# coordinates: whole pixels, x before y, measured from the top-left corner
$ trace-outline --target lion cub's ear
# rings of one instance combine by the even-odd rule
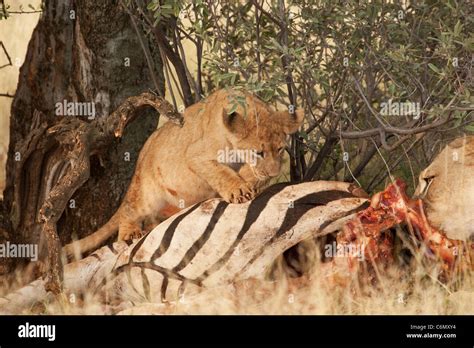
[[[304,109],[298,109],[292,114],[290,114],[289,111],[277,111],[274,116],[283,129],[285,134],[292,134],[296,132],[302,124],[304,119]]]
[[[247,134],[247,130],[246,123],[244,117],[235,111],[230,113],[229,113],[224,109],[222,114],[224,126],[233,134],[238,137],[245,137]]]

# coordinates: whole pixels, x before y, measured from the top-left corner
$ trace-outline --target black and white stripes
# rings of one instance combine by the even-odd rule
[[[286,250],[308,237],[327,234],[340,229],[345,221],[355,213],[367,207],[367,198],[355,197],[353,188],[349,183],[317,181],[294,185],[278,184],[269,188],[253,200],[244,204],[229,204],[219,199],[213,199],[192,206],[162,223],[146,235],[129,246],[119,243],[103,247],[87,258],[66,266],[64,288],[72,292],[96,290],[108,301],[153,302],[158,303],[178,300],[180,296],[190,295],[207,287],[219,286],[237,280],[254,277],[261,278],[274,260]],[[28,303],[27,297],[39,297],[25,288],[9,295],[7,302]],[[0,311],[4,302],[0,298]]]
[[[123,261],[115,268],[114,275],[124,289],[131,273],[146,279],[140,282],[132,281],[131,286],[135,295],[153,301],[162,301],[176,300],[179,292],[190,285],[200,287],[216,286],[233,280],[249,277],[262,277],[265,269],[283,251],[309,236],[334,231],[352,214],[367,207],[366,199],[354,197],[349,184],[333,182],[311,182],[296,185],[280,184],[272,186],[251,202],[244,204],[229,204],[221,200],[214,199],[192,207],[156,228],[130,248],[129,252],[121,257]],[[139,273],[132,270],[136,268],[142,269]],[[121,276],[122,273],[129,273],[127,277]],[[152,284],[154,278],[158,283]]]

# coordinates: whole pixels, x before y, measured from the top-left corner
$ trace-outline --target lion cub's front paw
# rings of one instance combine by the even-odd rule
[[[246,183],[242,183],[234,186],[229,189],[222,197],[229,203],[244,203],[255,198],[256,192],[251,186]]]

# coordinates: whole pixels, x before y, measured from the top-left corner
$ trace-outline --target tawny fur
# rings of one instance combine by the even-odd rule
[[[79,255],[97,248],[118,231],[118,240],[128,240],[140,236],[143,221],[161,221],[181,209],[210,198],[219,196],[231,203],[243,203],[252,199],[260,188],[265,185],[268,179],[279,174],[286,140],[288,135],[296,132],[303,120],[303,113],[298,109],[293,115],[286,111],[274,111],[266,104],[250,94],[227,89],[217,91],[204,100],[187,108],[184,112],[184,126],[180,127],[172,122],[167,122],[150,136],[140,153],[134,175],[121,206],[108,222],[96,232],[85,238],[65,246],[64,250],[66,255]],[[218,161],[218,152],[226,149],[253,150],[260,154],[255,166],[248,163],[236,166]]]
[[[447,145],[427,168],[420,173],[418,186],[415,193],[423,199],[430,222],[435,226],[446,232],[446,235],[450,238],[464,240],[474,237],[474,136],[466,136],[456,139]]]

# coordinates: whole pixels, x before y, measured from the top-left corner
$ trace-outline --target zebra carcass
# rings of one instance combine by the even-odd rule
[[[135,303],[176,301],[180,296],[196,293],[205,288],[215,287],[250,278],[263,278],[266,270],[283,251],[312,236],[320,236],[339,230],[347,220],[369,205],[365,193],[351,184],[340,182],[317,181],[293,185],[279,184],[270,187],[253,200],[244,204],[229,204],[220,199],[212,199],[190,207],[163,222],[150,232],[130,245],[122,242],[104,246],[82,260],[65,265],[63,289],[67,293],[78,294],[86,292],[97,293],[105,304],[127,302]],[[40,301],[44,301],[48,295],[44,288],[44,281],[40,279],[0,299],[0,312],[16,313]]]

